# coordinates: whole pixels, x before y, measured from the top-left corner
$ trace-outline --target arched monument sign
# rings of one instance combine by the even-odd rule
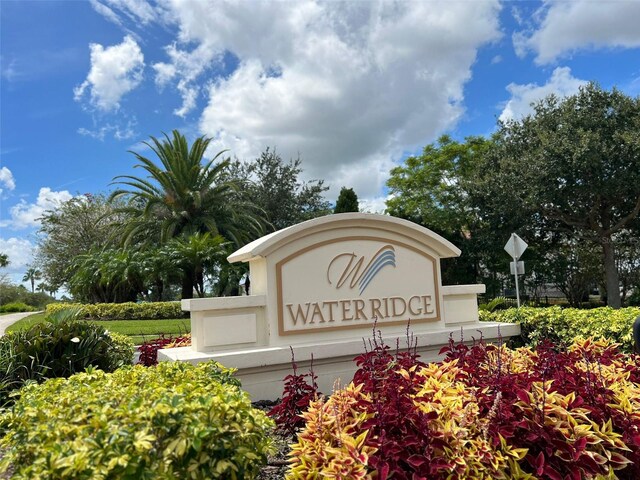
[[[313,355],[321,389],[329,392],[336,377],[348,383],[355,368],[352,358],[363,351],[363,338],[370,338],[374,327],[395,347],[397,338],[404,338],[408,325],[418,343],[418,350],[426,360],[437,359],[437,353],[452,335],[457,338],[483,337],[487,342],[499,337],[506,338],[519,333],[518,325],[478,322],[477,293],[484,293],[484,285],[442,286],[439,260],[461,255],[459,249],[436,233],[405,220],[382,215],[351,213],[321,217],[278,231],[254,241],[229,256],[229,262],[250,262],[251,294],[246,296],[183,300],[183,309],[191,312],[193,346],[161,351],[160,359],[196,362],[214,359],[226,366],[238,368],[244,387],[256,398],[277,398],[282,392],[282,380],[290,368],[290,346],[294,350],[297,362],[302,365]]]

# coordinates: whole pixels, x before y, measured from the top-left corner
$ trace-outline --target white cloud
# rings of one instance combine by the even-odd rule
[[[268,145],[275,146],[284,158],[301,156],[307,177],[325,178],[336,193],[342,185],[353,187],[364,199],[378,194],[387,177],[391,161],[400,159],[404,151],[420,147],[454,125],[462,113],[463,90],[480,46],[499,38],[498,2],[259,2],[217,3],[172,0],[168,5],[180,29],[179,43],[167,48],[169,62],[155,65],[157,83],[162,86],[174,84],[183,93],[183,105],[175,112],[182,115],[195,105],[195,81],[220,60],[220,53],[232,52],[240,61],[238,68],[226,78],[217,78],[208,89],[208,103],[200,119],[200,131],[214,137],[213,149],[229,148],[239,158],[252,158]]]
[[[33,261],[35,246],[29,239],[12,237],[7,239],[0,237],[0,252],[6,254],[10,263],[9,266],[0,270],[0,274],[5,273],[13,273],[24,272],[26,266]]]
[[[91,5],[95,11],[113,23],[119,26],[123,25],[121,17],[116,11],[125,16],[131,21],[137,23],[141,23],[145,25],[158,18],[156,9],[144,0],[104,0],[101,2],[97,0],[90,0]]]
[[[143,0],[105,0],[112,8],[116,8],[120,10],[132,20],[138,22],[145,24],[147,24],[157,18],[155,10],[147,1]]]
[[[533,51],[536,55],[535,63],[542,64],[550,63],[561,57],[581,49],[611,48],[615,47],[632,48],[640,47],[640,30],[637,25],[640,18],[640,2],[633,1],[547,0],[537,14],[538,21],[537,29],[531,32],[518,32],[514,37],[514,45],[518,54],[522,56],[528,51]]]
[[[549,95],[554,94],[561,98],[577,93],[580,87],[588,82],[572,76],[570,68],[566,67],[558,67],[553,72],[548,82],[543,85],[539,85],[531,83],[523,85],[512,83],[507,86],[507,89],[511,95],[511,99],[506,104],[499,118],[500,121],[505,121],[513,119],[519,119],[533,112],[532,103],[535,103]]]
[[[143,53],[133,38],[127,35],[121,44],[104,48],[101,44],[90,44],[91,58],[91,69],[85,81],[74,89],[75,101],[83,101],[88,90],[90,95],[90,104],[94,107],[106,112],[115,110],[119,108],[122,97],[137,87],[143,79],[144,59]]]
[[[179,50],[175,44],[167,46],[165,50],[170,59],[169,63],[160,62],[153,65],[156,75],[156,83],[161,90],[178,76],[176,87],[182,98],[182,106],[174,110],[175,114],[184,118],[189,112],[195,108],[197,97],[200,93],[200,87],[197,81],[201,74],[215,65],[221,65],[223,53],[204,43],[192,51]]]
[[[110,8],[108,6],[101,3],[96,0],[90,0],[90,3],[93,9],[109,21],[119,26],[123,25],[117,14]]]
[[[27,203],[24,199],[10,208],[11,221],[10,224],[12,229],[16,230],[31,227],[36,227],[40,225],[39,219],[47,211],[54,210],[62,203],[69,200],[73,197],[68,191],[53,191],[48,187],[42,187],[39,192],[38,197],[35,203]]]
[[[2,167],[0,170],[0,186],[4,185],[7,189],[11,191],[15,189],[15,181],[12,172],[6,167]],[[3,188],[0,188],[0,195],[3,191]]]
[[[387,196],[380,196],[376,197],[362,199],[359,199],[359,209],[361,212],[368,213],[384,214],[386,209],[386,202],[389,197]]]
[[[23,76],[23,75],[19,68],[17,59],[13,59],[9,60],[5,57],[0,57],[0,76],[10,82],[12,82],[18,79]]]
[[[82,127],[77,130],[78,133],[84,136],[88,136],[103,142],[106,136],[111,134],[117,140],[127,140],[133,138],[139,134],[135,131],[135,127],[137,124],[137,120],[133,118],[128,120],[126,124],[117,124],[108,123],[105,125],[98,127],[97,126],[93,129]]]

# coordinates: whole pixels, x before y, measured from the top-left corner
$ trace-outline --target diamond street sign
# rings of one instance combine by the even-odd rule
[[[519,259],[528,246],[529,245],[516,234],[512,233],[510,238],[506,244],[504,248],[507,253],[515,260]]]

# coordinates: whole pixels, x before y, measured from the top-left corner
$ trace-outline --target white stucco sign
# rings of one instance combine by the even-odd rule
[[[331,329],[370,328],[374,321],[380,325],[401,324],[440,320],[440,311],[436,259],[416,248],[396,240],[363,236],[353,236],[322,242],[290,255],[276,264],[279,334],[284,335],[292,333],[308,333]]]
[[[229,262],[249,262],[251,288],[249,296],[183,300],[183,309],[191,311],[192,346],[160,351],[159,359],[196,362],[213,359],[227,366],[238,368],[245,389],[258,398],[277,398],[282,392],[282,380],[290,370],[290,346],[301,365],[313,355],[321,389],[329,392],[337,376],[348,382],[355,368],[352,358],[363,351],[363,338],[371,338],[373,326],[395,347],[397,338],[404,338],[408,325],[418,344],[418,350],[426,360],[437,358],[439,349],[462,330],[472,330],[466,337],[505,338],[520,332],[517,325],[478,322],[477,294],[484,292],[484,285],[442,286],[440,260],[458,256],[462,253],[453,244],[431,231],[408,221],[383,215],[351,213],[321,217],[278,231],[254,241],[229,256]]]

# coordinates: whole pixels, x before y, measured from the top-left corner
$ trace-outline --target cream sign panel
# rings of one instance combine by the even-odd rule
[[[296,334],[331,329],[371,327],[376,320],[380,324],[404,324],[408,322],[437,321],[440,317],[436,260],[428,254],[409,245],[387,239],[368,237],[350,237],[320,243],[296,252],[276,264],[279,334]]]

